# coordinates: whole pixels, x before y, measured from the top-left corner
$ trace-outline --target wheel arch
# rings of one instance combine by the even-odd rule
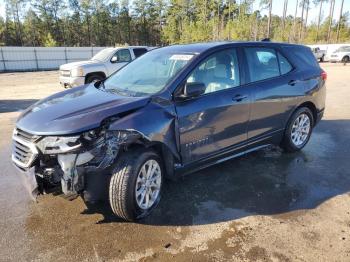
[[[92,76],[95,75],[101,76],[102,78],[106,78],[106,74],[102,71],[97,71],[95,72],[91,72],[87,74],[86,73],[85,79],[85,83],[87,83],[87,79]]]
[[[140,141],[136,142],[138,143],[132,143],[128,145],[126,150],[136,150],[140,149],[151,150],[155,151],[159,156],[162,159],[163,163],[162,163],[165,169],[165,174],[167,178],[174,179],[174,167],[175,159],[176,157],[168,147],[167,145],[161,142],[156,141],[152,142],[152,141],[144,143],[140,143]]]
[[[318,112],[317,114],[317,109],[314,103],[310,101],[305,101],[299,105],[294,108],[294,110],[291,110],[290,114],[286,122],[282,140],[280,144],[281,147],[287,152],[294,152],[299,150],[302,148],[296,149],[290,145],[289,139],[287,134],[289,127],[289,126],[292,122],[293,118],[292,118],[295,113],[300,109],[303,108],[308,108],[311,112],[313,117],[313,121],[312,126],[313,128],[317,122],[316,123],[317,119]],[[313,131],[310,131],[310,135],[311,133]]]
[[[295,112],[299,109],[303,107],[305,107],[309,109],[312,113],[313,117],[313,124],[314,126],[317,119],[317,109],[314,103],[310,101],[305,101],[307,102],[304,102],[295,108],[290,115],[289,118],[290,120],[290,118],[294,113]]]

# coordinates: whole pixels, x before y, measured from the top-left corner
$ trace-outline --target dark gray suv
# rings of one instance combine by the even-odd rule
[[[166,178],[172,179],[179,176],[270,145],[279,145],[289,152],[297,151],[303,148],[309,140],[313,129],[323,115],[325,104],[325,82],[327,75],[319,66],[310,49],[304,46],[281,43],[261,42],[220,42],[183,45],[176,45],[152,50],[124,67],[104,81],[88,84],[53,95],[38,102],[23,112],[17,121],[13,136],[13,148],[12,159],[16,167],[27,177],[31,187],[31,192],[35,194],[57,190],[70,198],[81,195],[85,201],[108,199],[113,212],[118,216],[127,220],[134,220],[144,217],[156,206],[160,199],[162,186]]]

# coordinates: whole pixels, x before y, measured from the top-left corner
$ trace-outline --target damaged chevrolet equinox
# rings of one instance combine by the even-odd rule
[[[112,210],[117,216],[132,222],[147,215],[158,205],[165,178],[173,179],[180,176],[270,145],[279,145],[287,152],[299,151],[308,143],[313,129],[322,117],[325,106],[325,83],[327,75],[319,66],[310,49],[301,45],[267,42],[219,42],[171,46],[155,49],[128,64],[105,80],[88,84],[52,95],[36,103],[24,111],[18,119],[13,134],[12,162],[27,179],[27,183],[32,194],[56,192],[70,199],[81,195],[86,202],[108,199]]]

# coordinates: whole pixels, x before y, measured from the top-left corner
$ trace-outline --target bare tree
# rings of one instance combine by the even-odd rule
[[[264,9],[268,8],[268,15],[267,32],[266,37],[269,38],[270,38],[271,32],[272,11],[272,0],[260,0],[260,6]]]
[[[283,14],[282,21],[282,32],[284,32],[285,26],[286,12],[287,12],[288,0],[284,0]]]
[[[339,39],[340,25],[341,27],[342,19],[342,14],[343,10],[344,0],[342,0],[341,5],[339,19],[337,29],[336,41],[338,44]]]
[[[322,14],[322,7],[324,2],[328,2],[328,0],[314,0],[314,2],[313,2],[315,6],[319,4],[319,11],[317,24],[316,39],[316,43],[318,40],[318,38],[320,26]]]
[[[302,32],[302,40],[304,39],[304,35],[306,30],[307,30],[307,26],[308,18],[309,10],[310,0],[305,0],[306,8],[305,21],[304,26]]]
[[[268,24],[267,33],[267,37],[270,38],[271,32],[271,22],[272,16],[271,18],[272,6],[272,0],[269,0],[269,9]]]
[[[298,5],[299,1],[297,0],[296,1],[296,5],[294,18],[293,29],[293,36],[295,41],[296,37],[296,35],[297,31],[296,33],[297,18]]]
[[[302,34],[304,22],[304,17],[305,1],[307,0],[302,0],[301,4],[300,2],[302,8],[301,19],[301,21],[299,29],[299,40],[300,42],[302,38]]]
[[[331,35],[332,24],[333,20],[333,16],[334,10],[335,0],[331,0],[330,5],[329,20],[329,24],[327,38],[327,43],[331,42],[330,41]]]

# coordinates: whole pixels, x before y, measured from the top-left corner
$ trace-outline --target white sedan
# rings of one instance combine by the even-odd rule
[[[329,61],[334,63],[335,62],[349,63],[350,61],[350,46],[343,46],[339,48],[336,51],[331,54]]]

